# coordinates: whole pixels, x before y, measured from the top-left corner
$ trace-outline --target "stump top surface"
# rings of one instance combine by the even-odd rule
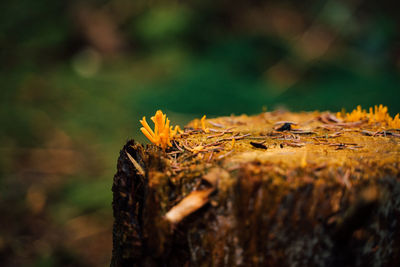
[[[178,186],[180,192],[190,193],[194,189],[196,178],[204,179],[204,175],[211,169],[215,167],[231,173],[236,171],[247,172],[249,176],[260,174],[266,179],[271,179],[274,183],[291,187],[297,187],[305,183],[339,183],[349,188],[354,183],[365,180],[388,176],[398,176],[400,167],[400,129],[390,129],[379,123],[370,123],[366,121],[344,122],[327,112],[308,112],[296,113],[281,111],[274,111],[252,116],[245,115],[213,118],[206,120],[204,125],[199,127],[200,120],[194,120],[187,125],[184,132],[176,137],[172,142],[173,146],[168,148],[164,151],[160,148],[153,145],[148,146],[144,151],[146,155],[162,160],[163,164],[156,164],[152,160],[147,165],[149,176],[149,184],[157,188],[167,180]],[[221,187],[228,188],[230,181]]]
[[[298,113],[284,112],[268,112],[253,116],[243,115],[239,116],[221,117],[207,120],[206,125],[208,129],[208,134],[202,130],[189,128],[175,142],[184,152],[177,150],[183,154],[188,151],[196,156],[191,160],[199,160],[205,164],[213,164],[222,160],[230,165],[241,164],[249,162],[272,163],[290,168],[307,168],[329,166],[339,167],[343,165],[357,167],[357,165],[388,166],[398,163],[400,159],[400,139],[399,129],[385,129],[378,123],[373,124],[366,122],[345,122],[333,121],[333,117],[329,113],[309,112]],[[196,121],[192,121],[187,127],[192,127],[196,125]],[[180,162],[179,155],[176,159]]]

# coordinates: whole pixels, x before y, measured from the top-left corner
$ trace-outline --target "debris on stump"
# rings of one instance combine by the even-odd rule
[[[158,125],[154,131],[146,124],[144,131],[154,144],[144,146],[131,140],[121,150],[113,185],[113,200],[114,218],[112,266],[340,266],[400,266],[400,119],[387,116],[387,109],[377,107],[368,113],[360,108],[350,113],[333,114],[326,112],[293,113],[280,111],[263,113],[255,116],[235,116],[196,120],[188,124],[183,131],[169,132],[169,121],[163,113],[157,113],[162,120],[153,119]]]

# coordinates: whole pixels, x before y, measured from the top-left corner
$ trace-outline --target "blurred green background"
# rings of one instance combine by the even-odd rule
[[[0,150],[0,266],[108,266],[110,261],[112,242],[111,186],[120,147],[130,138],[145,141],[139,130],[139,120],[143,115],[150,116],[159,108],[167,113],[173,124],[183,124],[206,113],[208,117],[243,113],[252,114],[281,107],[291,110],[330,110],[351,109],[359,104],[366,107],[376,104],[387,105],[392,115],[400,111],[400,73],[399,4],[394,1],[353,0],[349,1],[284,0],[278,1],[211,1],[207,0],[167,1],[116,0],[88,1],[17,0],[0,2],[0,49],[1,113]]]

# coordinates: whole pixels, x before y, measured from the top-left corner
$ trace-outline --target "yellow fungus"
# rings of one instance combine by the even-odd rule
[[[207,128],[206,127],[205,123],[206,115],[205,115],[201,118],[200,122],[201,121],[202,130],[206,133],[209,133],[209,129]]]
[[[360,105],[358,105],[356,109],[355,109],[350,113],[346,113],[346,115],[345,120],[349,122],[355,122],[367,119],[367,113],[366,111],[362,109]]]
[[[233,149],[235,145],[236,139],[234,138],[232,138],[231,147],[231,149]]]
[[[341,111],[336,113],[336,117],[341,120],[345,120],[344,119],[346,115],[346,111],[343,107],[341,110]]]
[[[394,119],[390,117],[388,120],[388,125],[390,128],[399,129],[400,129],[400,121],[399,114],[397,114],[394,118]]]
[[[179,126],[175,126],[174,131],[172,126],[170,126],[170,122],[165,113],[164,115],[161,110],[158,110],[155,115],[151,119],[154,124],[154,132],[150,127],[147,122],[145,116],[139,122],[144,126],[140,129],[144,135],[153,143],[160,146],[164,149],[169,146],[172,146],[171,139],[176,136],[177,133],[183,133]]]
[[[183,133],[183,129],[182,131],[181,128],[177,125],[176,125],[174,130],[172,125],[171,127],[170,125],[170,137],[173,138],[175,137],[177,133],[181,134]]]
[[[385,106],[381,105],[377,106],[375,104],[374,110],[374,112],[371,106],[369,110],[369,122],[373,123],[374,122],[386,122],[390,116],[387,112],[388,110],[389,109]]]
[[[393,118],[389,115],[387,107],[382,105],[377,105],[369,108],[369,112],[366,112],[366,110],[362,109],[360,105],[350,113],[345,113],[343,109],[342,112],[338,112],[336,115],[337,118],[342,119],[348,122],[367,121],[370,123],[379,123],[384,126],[387,126],[391,128],[400,128],[400,119],[398,114]]]

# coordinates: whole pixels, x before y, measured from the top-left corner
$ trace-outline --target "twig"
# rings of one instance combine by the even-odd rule
[[[173,141],[175,145],[178,149],[179,150],[182,152],[184,152],[184,151],[178,144],[175,140]]]
[[[225,138],[217,140],[217,142],[226,141],[231,141],[233,138],[237,140],[242,139],[246,137],[252,135],[250,134],[244,134],[246,135],[238,136],[238,135],[227,138]]]
[[[225,128],[225,126],[221,124],[216,123],[211,121],[208,121],[208,123],[216,127],[223,128]]]
[[[302,147],[306,144],[302,143],[298,143],[290,142],[291,143],[287,142],[284,142],[281,144],[293,147]]]
[[[171,151],[173,152],[169,152],[166,154],[170,155],[175,154],[182,153],[182,151]]]
[[[207,162],[210,162],[213,156],[214,152],[214,150],[212,150],[208,159]]]
[[[137,171],[140,175],[145,176],[145,173],[143,169],[135,159],[126,151],[125,152],[129,159],[132,163]]]
[[[234,152],[234,149],[232,149],[232,150],[222,155],[218,156],[217,160],[218,158],[218,160],[222,159],[226,157]]]
[[[220,145],[223,143],[221,142],[217,141],[209,144],[204,145],[204,147],[206,147]]]
[[[231,130],[236,127],[232,127],[230,128],[229,128],[223,131],[218,134],[212,135],[207,136],[207,139],[215,137],[219,137],[227,133],[232,133],[232,132]]]

